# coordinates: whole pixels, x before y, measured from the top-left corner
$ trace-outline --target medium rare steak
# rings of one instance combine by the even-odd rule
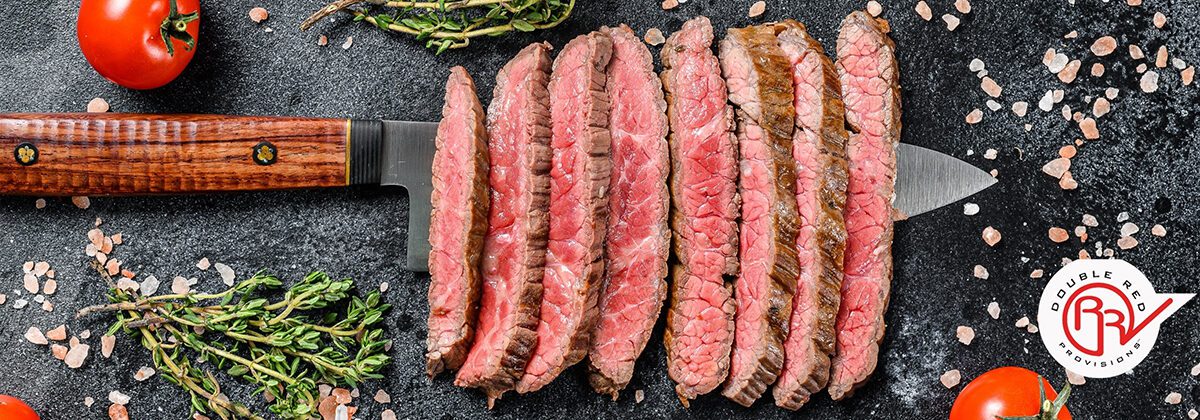
[[[462,365],[473,339],[479,301],[481,280],[480,261],[484,236],[487,230],[488,198],[488,163],[485,116],[477,96],[473,80],[463,67],[452,67],[446,88],[442,119],[438,127],[432,173],[433,188],[430,239],[431,249],[429,258],[431,279],[428,297],[429,309],[426,363],[428,376],[433,377],[445,369],[457,369]]]
[[[889,28],[887,22],[859,11],[851,14],[843,21],[837,43],[837,67],[846,109],[846,119],[851,131],[847,145],[849,164],[849,179],[845,218],[848,235],[844,261],[844,277],[841,289],[841,304],[838,312],[836,354],[833,360],[829,391],[833,399],[838,400],[848,395],[868,378],[876,367],[880,342],[883,338],[892,272],[893,207],[896,173],[896,148],[900,135],[901,102],[894,42],[888,37]]]
[[[780,46],[790,63],[795,96],[796,128],[793,138],[792,156],[796,163],[796,198],[800,224],[796,242],[800,273],[790,317],[789,332],[785,345],[785,363],[773,391],[776,406],[797,410],[827,384],[836,331],[835,323],[839,301],[846,233],[843,218],[847,180],[845,112],[835,68],[818,41],[810,36],[803,25],[791,19],[774,25]]]
[[[605,90],[606,68],[611,57],[612,41],[601,31],[575,37],[564,47],[555,61],[549,88],[552,125],[552,153],[550,195],[550,229],[536,346],[532,357],[516,387],[522,393],[536,391],[552,381],[566,368],[579,362],[586,354],[597,313],[597,303],[604,266],[603,252],[607,222],[608,200],[607,194],[612,166],[610,161],[609,100]]]
[[[732,133],[733,116],[717,58],[712,54],[713,30],[708,18],[701,16],[685,22],[682,28],[668,39],[662,50],[663,71],[661,76],[667,95],[672,171],[670,181],[672,200],[671,226],[675,237],[674,250],[680,264],[673,269],[671,302],[664,339],[669,375],[677,383],[676,392],[683,404],[716,388],[727,377],[733,334],[734,299],[726,276],[737,272],[737,232],[738,202],[737,189],[738,159],[735,139]]]
[[[551,151],[549,145],[551,136],[548,84],[551,65],[549,44],[540,43],[527,46],[499,71],[492,101],[488,110],[488,122],[491,202],[482,262],[483,288],[475,341],[456,379],[456,385],[481,388],[488,396],[490,406],[522,376],[535,344],[541,298],[548,230]]]
[[[790,64],[778,45],[773,28],[769,26],[754,26],[740,29],[730,29],[720,45],[721,68],[728,85],[730,99],[737,107],[737,135],[741,157],[739,191],[742,202],[739,255],[741,271],[735,284],[736,314],[734,343],[729,378],[722,395],[744,406],[751,406],[776,379],[784,363],[783,343],[787,335],[792,301],[799,273],[796,251],[797,216],[795,188],[795,164],[792,158],[792,138],[795,121],[794,98]]]
[[[616,28],[602,28],[613,40],[612,58],[607,69],[608,78],[606,87],[611,103],[609,122],[612,144],[611,154],[613,174],[609,188],[609,214],[605,260],[605,287],[601,294],[599,316],[588,355],[590,366],[589,382],[597,392],[615,396],[630,382],[636,360],[646,346],[666,295],[667,262],[670,243],[667,217],[670,206],[667,181],[670,170],[670,158],[666,138],[668,131],[665,102],[660,81],[654,71],[653,57],[645,45],[627,25]]]

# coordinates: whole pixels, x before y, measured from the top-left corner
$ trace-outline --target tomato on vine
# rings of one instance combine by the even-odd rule
[[[1060,393],[1056,393],[1051,384],[1038,374],[1028,369],[1010,366],[993,369],[974,379],[960,392],[953,405],[948,420],[1071,420],[1072,416],[1065,406],[1071,392],[1070,384],[1065,385]]]
[[[0,419],[11,420],[39,420],[37,413],[24,402],[14,397],[6,395],[0,395]]]
[[[102,76],[122,86],[134,89],[153,89],[164,85],[175,79],[186,67],[193,57],[199,33],[199,0],[81,0],[77,23],[77,35],[80,47],[89,64]]]

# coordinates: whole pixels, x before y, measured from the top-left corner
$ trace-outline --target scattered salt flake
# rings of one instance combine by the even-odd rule
[[[1126,222],[1121,226],[1120,231],[1121,236],[1128,236],[1133,235],[1139,232],[1140,228],[1135,224],[1130,222]]]
[[[1095,227],[1099,225],[1098,220],[1095,216],[1088,214],[1083,214],[1081,220],[1082,224],[1089,227]]]
[[[47,279],[43,285],[42,290],[44,294],[48,295],[52,295],[56,292],[57,288],[57,281],[53,279]]]
[[[199,270],[205,271],[209,269],[211,265],[210,260],[206,257],[201,259],[200,259],[196,266]]]
[[[1068,159],[1072,158],[1076,155],[1077,151],[1076,147],[1072,145],[1064,145],[1059,149],[1059,153],[1060,157]]]
[[[982,119],[983,114],[981,109],[976,108],[971,111],[966,115],[965,120],[966,124],[975,124],[979,123]]]
[[[1068,64],[1062,71],[1057,74],[1061,82],[1069,84],[1073,82],[1076,78],[1079,70],[1082,64],[1080,60],[1071,60]]]
[[[1029,333],[1033,334],[1038,332],[1039,331],[1038,327],[1034,324],[1031,323],[1031,324],[1026,327],[1026,331]]]
[[[657,46],[662,44],[665,42],[665,38],[661,30],[657,28],[651,28],[646,31],[644,37],[644,41],[648,44],[653,46]]]
[[[1000,232],[994,228],[989,226],[983,230],[982,235],[982,240],[990,246],[994,246],[1001,241],[1002,236]]]
[[[998,319],[1001,311],[998,303],[994,301],[989,303],[987,307],[987,311],[990,316],[994,319]]]
[[[1051,73],[1058,74],[1066,68],[1070,62],[1069,56],[1059,52],[1054,52],[1049,61],[1043,60],[1048,69]],[[1054,50],[1048,50],[1048,53],[1052,51]]]
[[[351,48],[353,44],[353,36],[348,36],[341,46],[342,49],[347,50]]]
[[[1200,376],[1200,364],[1196,364],[1198,365],[1193,366],[1190,372],[1192,376]]]
[[[978,204],[972,203],[965,203],[963,207],[963,214],[970,216],[978,214],[979,210]]]
[[[1057,227],[1051,227],[1048,231],[1048,236],[1050,240],[1056,243],[1060,243],[1064,242],[1069,239],[1069,234],[1065,229]]]
[[[1095,119],[1091,118],[1084,118],[1078,122],[1080,130],[1086,139],[1092,140],[1097,139],[1100,137]]]
[[[127,409],[124,405],[113,403],[115,404],[110,405],[107,411],[110,420],[129,420]]]
[[[998,152],[996,149],[990,148],[984,151],[986,152],[983,154],[984,158],[990,160],[994,160],[997,158]]]
[[[1093,63],[1091,70],[1091,75],[1094,77],[1102,77],[1105,72],[1105,66],[1101,63]]]
[[[92,397],[88,396],[84,398],[83,403],[86,407],[90,407],[94,404],[95,400]]]
[[[219,274],[223,282],[227,286],[232,286],[236,277],[233,269],[226,265],[222,263],[215,263],[214,267]]]
[[[43,334],[41,330],[36,327],[32,326],[27,329],[24,335],[24,338],[31,343],[39,345],[44,345],[48,344],[47,337]]]
[[[958,326],[956,330],[956,336],[959,342],[965,345],[970,345],[975,337],[975,332],[973,328],[966,326]]]
[[[79,338],[85,340],[91,337],[91,331],[89,330],[85,330],[81,332],[80,332],[78,336]]]
[[[139,291],[141,286],[136,282],[128,278],[123,278],[119,279],[116,283],[117,289],[121,290],[133,292]]]
[[[761,15],[765,12],[766,6],[766,2],[761,0],[756,2],[751,5],[748,11],[748,17],[752,18],[757,17]]]
[[[1167,66],[1168,62],[1169,55],[1168,50],[1166,45],[1161,45],[1157,51],[1155,61],[1155,66],[1158,68],[1163,68]]]
[[[40,285],[35,275],[31,273],[26,273],[23,277],[23,286],[25,290],[29,293],[37,293],[40,288]]]
[[[143,366],[137,370],[134,375],[134,379],[139,382],[144,381],[152,376],[156,373],[155,369],[147,366]]]
[[[65,325],[61,325],[50,330],[45,333],[45,337],[50,340],[58,341],[62,341],[67,339],[67,330]]]
[[[1027,316],[1023,316],[1023,317],[1017,320],[1014,325],[1018,328],[1025,328],[1030,324],[1030,320]]]
[[[973,72],[977,72],[981,71],[985,69],[985,64],[982,60],[978,58],[973,58],[970,62],[968,66],[969,70]]]
[[[1148,67],[1146,63],[1140,63],[1135,69],[1136,72],[1140,74],[1144,73],[1147,71]]]
[[[389,289],[389,285],[390,286],[388,282],[381,282],[379,286],[379,290],[381,293],[385,293]]]
[[[248,15],[251,21],[255,23],[260,23],[268,19],[269,15],[267,9],[260,7],[255,7],[249,10]]]
[[[76,369],[82,366],[88,355],[90,346],[86,344],[77,344],[79,345],[72,346],[68,352],[64,361],[69,368]]]
[[[335,401],[339,404],[347,404],[351,402],[352,398],[350,390],[343,388],[336,388],[332,390],[331,395],[335,397]]]
[[[1164,400],[1167,403],[1173,405],[1179,404],[1182,400],[1182,395],[1177,392],[1170,392]]]
[[[679,6],[679,1],[677,0],[664,0],[661,4],[661,8],[664,10],[670,10],[675,8]]]
[[[130,401],[131,397],[118,391],[114,390],[108,394],[108,399],[111,403],[121,405],[127,405]]]
[[[1117,240],[1117,244],[1120,249],[1125,250],[1133,248],[1138,245],[1138,241],[1134,237],[1130,236],[1123,236]]]
[[[1155,27],[1160,29],[1164,27],[1167,21],[1167,17],[1161,12],[1156,12],[1153,17],[1153,23]]]
[[[21,309],[27,306],[29,302],[27,300],[23,299],[18,299],[14,301],[13,308],[16,309]]]
[[[1018,116],[1022,117],[1026,115],[1028,110],[1028,103],[1023,101],[1019,101],[1013,103],[1011,107],[1013,113]]]
[[[1163,225],[1159,224],[1155,224],[1151,229],[1151,234],[1158,237],[1163,237],[1167,234],[1167,230]]]
[[[1052,160],[1047,163],[1042,167],[1042,171],[1048,175],[1057,178],[1061,178],[1064,173],[1070,169],[1071,163],[1070,159],[1060,157]]]
[[[1182,59],[1177,57],[1171,58],[1171,66],[1178,70],[1182,70],[1187,67],[1187,62]]]
[[[5,303],[7,299],[7,295],[4,294],[0,294],[0,305],[1,305]]]
[[[877,0],[871,0],[867,2],[866,8],[867,12],[872,16],[878,16],[883,12],[882,6]]]
[[[1181,81],[1184,86],[1188,86],[1194,81],[1195,70],[1194,66],[1190,66],[1180,72]]]
[[[1143,92],[1150,93],[1155,93],[1158,89],[1159,75],[1154,71],[1146,71],[1140,79],[1140,87]]]
[[[960,23],[960,19],[958,17],[948,14],[943,14],[942,19],[946,24],[946,26],[949,31],[953,31],[957,28]]]
[[[1062,102],[1065,97],[1065,90],[1061,89],[1055,89],[1051,92],[1053,92],[1053,100],[1055,104]]]
[[[1073,39],[1078,37],[1078,31],[1074,30],[1070,32],[1063,36],[1066,39]]]
[[[1052,110],[1054,103],[1054,99],[1052,91],[1047,91],[1039,101],[1038,104],[1039,109],[1048,112]]]
[[[1103,36],[1095,40],[1091,46],[1090,49],[1093,54],[1097,56],[1107,56],[1114,52],[1117,46],[1117,42],[1115,38],[1111,36]]]
[[[328,39],[327,35],[321,34],[323,35],[320,35],[317,42],[318,46],[324,46],[328,45]]]
[[[382,404],[386,404],[391,402],[391,398],[389,394],[384,390],[380,388],[375,394],[373,398],[377,402]]]
[[[51,353],[54,358],[60,361],[64,361],[69,351],[68,347],[58,344],[51,344],[50,347]]]
[[[1082,375],[1076,373],[1070,370],[1066,370],[1066,375],[1070,384],[1075,386],[1084,385],[1086,382],[1086,378]]]
[[[975,265],[973,269],[973,274],[976,278],[983,279],[989,279],[989,273],[985,266],[979,265]]]
[[[177,294],[184,294],[189,293],[190,289],[189,281],[181,276],[178,276],[173,279],[172,283],[171,288],[172,293]]]
[[[953,388],[961,383],[961,373],[958,369],[954,369],[946,372],[940,376],[940,382],[948,389]]]
[[[1198,418],[1196,417],[1200,417],[1200,412],[1199,412],[1195,409],[1190,409],[1187,413],[1188,418],[1192,420],[1194,420]]]
[[[1097,118],[1101,117],[1106,114],[1110,111],[1111,107],[1110,103],[1108,99],[1102,97],[1097,99],[1093,104],[1092,112]]]
[[[928,21],[932,20],[932,12],[929,6],[924,0],[921,0],[916,3],[914,9],[916,12],[923,20]]]
[[[397,417],[394,411],[390,409],[387,409],[382,412],[381,416],[381,420],[397,420]]]
[[[1144,58],[1144,54],[1143,50],[1139,46],[1135,44],[1131,44],[1129,47],[1129,54],[1132,59],[1137,60]]]
[[[990,110],[994,112],[999,110],[1003,107],[1002,106],[999,102],[990,99],[986,101],[986,105],[989,109]]]
[[[32,272],[36,276],[42,276],[46,274],[50,269],[50,263],[43,261],[36,263]]]
[[[158,288],[160,287],[160,282],[154,275],[147,276],[140,284],[139,287],[140,294],[144,296],[150,296],[156,293]]]
[[[1118,222],[1125,222],[1125,221],[1129,220],[1130,216],[1128,212],[1121,212],[1117,215],[1116,220]]]
[[[107,334],[100,337],[101,347],[101,353],[104,358],[110,358],[115,345],[116,337],[113,335],[107,335]]]
[[[1141,5],[1143,0],[1127,0],[1127,4],[1130,6],[1139,6]]]
[[[109,111],[110,107],[108,103],[105,99],[97,97],[89,101],[86,108],[88,113],[103,113]]]
[[[971,11],[971,3],[967,0],[956,0],[954,4],[956,9],[961,13],[965,14],[969,14]]]
[[[981,81],[981,89],[985,91],[988,95],[994,98],[1000,96],[1002,92],[1002,87],[997,84],[994,80],[989,77],[984,77]]]

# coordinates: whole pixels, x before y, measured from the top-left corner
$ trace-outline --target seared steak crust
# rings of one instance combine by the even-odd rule
[[[796,163],[796,195],[800,224],[797,245],[800,274],[791,314],[789,334],[785,344],[785,364],[773,391],[776,405],[796,411],[827,384],[836,334],[835,323],[838,310],[846,234],[843,216],[846,198],[847,178],[845,112],[836,71],[833,64],[817,40],[808,35],[803,25],[793,20],[786,20],[775,25],[778,40],[792,67],[792,77],[795,88],[796,130],[793,136],[793,157]]]
[[[456,378],[456,385],[480,388],[489,396],[489,407],[506,391],[512,389],[524,371],[536,342],[548,232],[550,167],[550,117],[547,85],[551,67],[549,43],[538,43],[526,47],[500,70],[488,114],[491,203],[488,232],[485,237],[482,268],[483,276],[483,292],[475,342]]]
[[[606,88],[611,102],[609,121],[612,138],[612,155],[613,174],[609,188],[609,218],[605,256],[605,285],[600,300],[599,320],[594,331],[589,352],[589,382],[597,392],[615,397],[629,382],[633,374],[635,362],[647,344],[667,294],[666,283],[668,253],[670,249],[670,233],[667,222],[670,205],[667,181],[670,171],[670,157],[666,139],[668,128],[662,85],[654,71],[653,57],[645,45],[627,25],[614,28],[602,28],[613,40],[613,55],[608,67]]]
[[[702,16],[688,21],[668,39],[662,50],[663,71],[661,76],[666,94],[671,132],[669,141],[672,161],[670,183],[672,202],[671,228],[674,233],[674,251],[680,263],[673,268],[671,302],[664,339],[669,376],[677,383],[676,392],[683,404],[716,388],[727,377],[733,333],[734,300],[726,277],[737,272],[737,152],[735,139],[731,132],[733,123],[731,107],[727,103],[727,92],[717,59],[712,53],[713,29],[708,19]]]
[[[487,230],[488,198],[488,163],[485,118],[472,78],[461,66],[452,67],[446,86],[443,120],[439,123],[432,174],[433,192],[430,237],[431,250],[429,260],[431,279],[428,295],[429,309],[426,362],[427,376],[433,377],[445,369],[458,369],[462,364],[473,340],[481,284],[480,261],[484,236]]]
[[[893,236],[892,203],[895,193],[896,159],[895,149],[899,141],[901,104],[894,42],[887,36],[889,29],[887,22],[860,11],[851,14],[843,22],[837,43],[837,67],[846,109],[846,119],[851,132],[847,146],[849,165],[849,180],[845,219],[848,236],[844,261],[844,277],[841,289],[841,304],[838,313],[836,355],[832,363],[832,376],[829,386],[830,395],[836,400],[842,399],[867,380],[876,367],[880,343],[884,336],[885,323],[884,316],[888,303],[892,271],[891,249]]]
[[[783,343],[787,335],[792,299],[799,273],[796,251],[797,220],[795,188],[795,164],[792,158],[792,142],[795,114],[790,65],[779,46],[772,27],[755,26],[739,29],[731,29],[720,45],[721,69],[728,84],[730,100],[737,106],[737,133],[741,158],[739,188],[742,204],[739,250],[741,272],[735,286],[737,308],[734,343],[729,378],[722,395],[744,406],[751,406],[776,379],[784,362]]]
[[[605,88],[607,67],[612,53],[612,41],[606,33],[593,32],[575,38],[564,47],[555,61],[549,87],[552,124],[552,152],[550,201],[550,229],[537,343],[533,356],[515,389],[522,393],[536,391],[552,381],[566,368],[579,362],[586,355],[597,314],[597,304],[604,264],[603,253],[607,223],[608,191],[612,166],[610,158],[609,101]]]

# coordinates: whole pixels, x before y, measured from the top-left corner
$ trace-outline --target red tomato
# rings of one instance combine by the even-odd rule
[[[11,396],[5,395],[0,395],[0,419],[9,420],[40,420],[36,412],[21,400]]]
[[[150,89],[162,86],[175,79],[192,60],[199,31],[199,0],[81,0],[77,25],[77,35],[81,50],[92,67],[104,77],[122,86],[134,89]]]
[[[949,420],[996,420],[997,416],[1006,417],[1034,416],[1041,414],[1042,403],[1039,399],[1038,374],[1025,368],[1015,367],[1001,367],[987,372],[971,381],[960,393],[954,403],[949,416]],[[1042,379],[1047,399],[1054,400],[1058,394],[1047,380]],[[1064,407],[1057,417],[1058,420],[1072,420],[1071,413]]]

